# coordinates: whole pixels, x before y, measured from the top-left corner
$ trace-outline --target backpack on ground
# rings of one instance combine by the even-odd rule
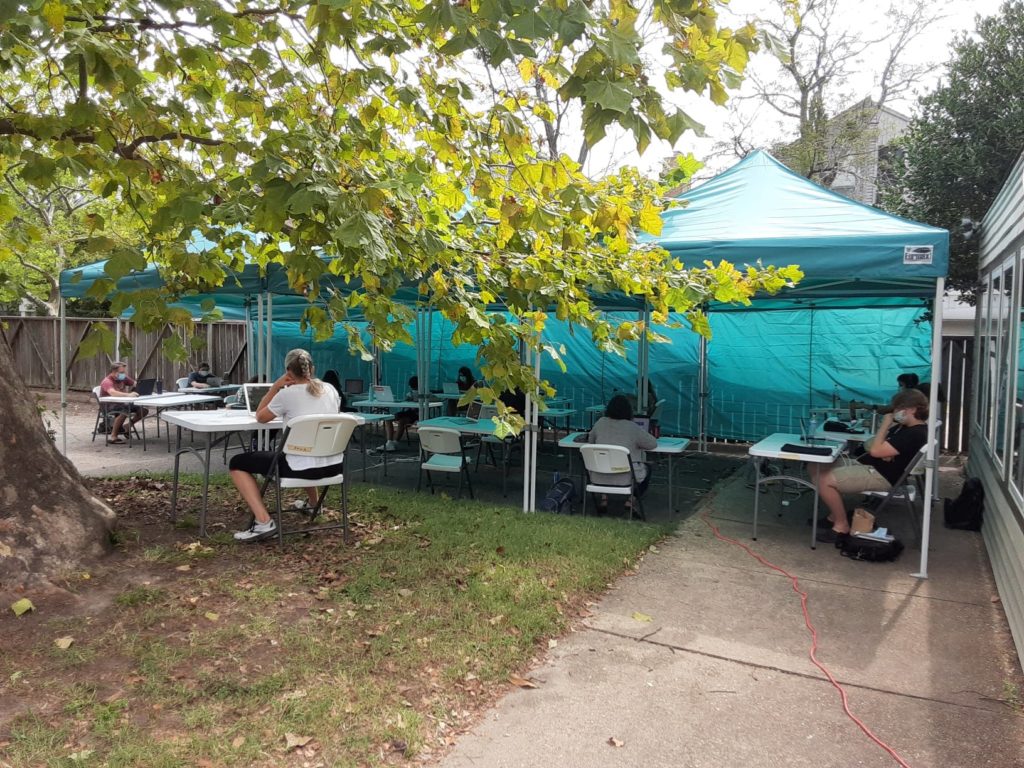
[[[898,539],[887,541],[874,540],[851,535],[842,538],[839,544],[840,554],[851,559],[872,562],[886,562],[896,560],[905,547]]]
[[[983,523],[984,488],[979,478],[969,478],[965,482],[958,497],[954,500],[948,498],[944,499],[944,523],[947,528],[961,530],[980,531]]]
[[[563,514],[567,514],[571,512],[573,501],[575,497],[575,483],[570,479],[566,478],[559,480],[553,485],[539,505],[540,510]]]

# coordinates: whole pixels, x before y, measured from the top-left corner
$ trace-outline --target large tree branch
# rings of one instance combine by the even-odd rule
[[[182,132],[168,132],[161,134],[149,134],[138,137],[127,143],[116,143],[113,151],[126,159],[136,159],[136,151],[145,144],[181,140],[193,144],[207,146],[220,146],[224,144],[225,140],[199,136]],[[8,118],[0,118],[0,136],[25,136],[39,140],[41,137],[34,132],[18,125],[12,120]],[[77,144],[95,144],[97,140],[95,134],[72,131],[67,131],[54,138],[60,140],[68,139]]]
[[[209,23],[186,20],[162,20],[148,16],[133,17],[99,14],[88,17],[78,16],[66,16],[64,21],[83,24],[93,32],[116,32],[128,27],[135,27],[141,30],[178,30],[186,28],[207,28]],[[228,15],[234,18],[282,16],[302,23],[303,17],[279,8],[271,9],[256,9],[252,8],[237,11]]]

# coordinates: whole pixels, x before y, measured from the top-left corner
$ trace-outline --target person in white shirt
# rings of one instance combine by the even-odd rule
[[[339,413],[340,402],[337,391],[313,376],[314,368],[309,352],[301,348],[289,351],[285,359],[286,373],[276,380],[257,406],[256,419],[263,424],[280,417],[286,424],[295,417]],[[239,541],[258,541],[276,534],[276,524],[269,514],[261,496],[255,474],[266,475],[270,470],[275,453],[270,451],[254,451],[233,456],[229,465],[231,479],[255,518],[249,529],[235,533],[234,538]],[[341,473],[344,454],[325,457],[281,456],[278,469],[282,477],[317,479]],[[318,499],[316,488],[306,488],[310,507],[314,507]]]

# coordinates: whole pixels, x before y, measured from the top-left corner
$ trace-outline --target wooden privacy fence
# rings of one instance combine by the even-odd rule
[[[0,330],[12,349],[17,369],[28,386],[59,390],[59,319],[46,317],[0,317]],[[950,337],[943,340],[942,379],[948,398],[940,412],[943,423],[941,431],[941,447],[944,452],[967,453],[973,365],[973,338]],[[192,350],[189,362],[210,361],[213,372],[235,383],[246,382],[249,377],[245,324],[241,322],[220,322],[197,326],[195,338],[182,340],[186,348]],[[181,332],[167,326],[157,332],[142,332],[129,322],[122,322],[122,334],[134,345],[129,367],[134,378],[162,378],[167,386],[173,387],[174,380],[188,373],[189,368],[166,360],[160,352],[161,341],[172,334]],[[68,380],[70,389],[88,391],[98,384],[108,372],[108,357],[103,355],[81,360],[73,352],[93,322],[105,323],[114,334],[115,320],[68,319]]]
[[[196,325],[195,336],[186,339],[181,330],[166,326],[157,331],[142,331],[128,321],[120,323],[122,336],[132,344],[132,352],[128,360],[130,374],[134,379],[149,378],[163,379],[166,387],[173,388],[176,379],[188,374],[192,365],[204,360],[211,363],[212,372],[235,383],[246,382],[249,376],[245,323],[239,322],[222,322]],[[0,317],[0,331],[12,350],[17,371],[28,386],[49,389],[60,389],[59,319],[47,317]],[[67,323],[67,372],[69,389],[87,391],[98,385],[108,372],[111,358],[104,354],[85,359],[78,356],[77,347],[92,325],[97,322],[106,325],[112,335],[116,333],[116,320],[68,318]],[[188,364],[179,364],[166,359],[161,352],[162,341],[174,334],[178,335],[183,344],[190,352]]]

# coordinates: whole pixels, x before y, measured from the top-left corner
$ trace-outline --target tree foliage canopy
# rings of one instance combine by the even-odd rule
[[[654,248],[636,248],[635,230],[658,233],[662,203],[656,184],[630,170],[593,182],[567,157],[542,157],[524,110],[546,110],[529,86],[537,78],[580,105],[586,141],[596,143],[612,123],[631,131],[641,147],[654,135],[674,142],[693,123],[685,113],[667,107],[635,26],[639,11],[627,0],[324,0],[28,0],[0,0],[0,169],[41,188],[68,174],[131,213],[142,234],[136,243],[111,236],[101,216],[81,245],[83,252],[110,259],[95,298],[106,298],[119,275],[155,262],[168,285],[159,295],[113,294],[114,312],[134,304],[140,325],[191,321],[165,305],[169,298],[218,286],[247,259],[285,264],[292,288],[311,297],[306,319],[321,331],[360,312],[383,347],[407,338],[412,310],[393,299],[400,286],[416,285],[423,302],[454,320],[457,340],[480,345],[482,373],[500,386],[536,387],[517,359],[518,340],[538,347],[547,312],[590,328],[597,342],[615,347],[643,332],[635,325],[612,329],[596,310],[591,295],[614,289],[646,298],[662,323],[670,310],[685,312],[701,328],[700,305],[711,297],[745,301],[757,290],[774,290],[800,275],[796,269],[687,268]],[[726,29],[717,24],[716,0],[653,0],[651,14],[663,43],[666,84],[723,100],[759,43],[754,28]],[[463,73],[513,63],[524,82],[482,106]],[[322,295],[318,279],[326,273],[357,282],[358,288]],[[0,224],[17,213],[17,201],[7,194],[0,197]],[[185,247],[196,231],[217,246],[199,254]],[[486,310],[501,302],[519,323]]]
[[[963,237],[963,218],[981,221],[1024,147],[1024,102],[1018,96],[1024,89],[1024,3],[1016,0],[1004,3],[997,15],[979,19],[975,35],[964,35],[954,42],[945,83],[921,100],[921,107],[901,145],[906,152],[892,170],[894,181],[885,198],[888,209],[951,231],[950,286],[970,291],[977,281],[978,237]]]

